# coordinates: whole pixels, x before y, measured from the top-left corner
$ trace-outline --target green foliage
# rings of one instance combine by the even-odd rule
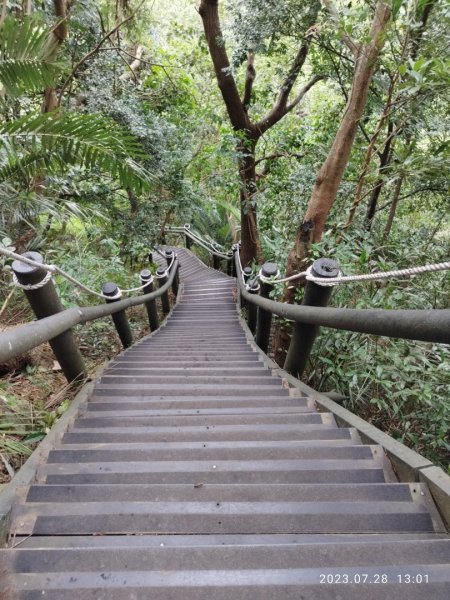
[[[8,94],[17,96],[24,92],[38,91],[53,85],[57,66],[55,60],[58,48],[58,43],[53,33],[30,17],[26,17],[20,21],[9,15],[0,27],[0,81]]]
[[[448,391],[450,384],[450,349],[444,345],[385,338],[328,329],[322,329],[313,349],[307,374],[307,383],[321,390],[335,390],[346,396],[345,406],[432,460],[448,468],[450,408],[448,401]],[[345,275],[387,270],[446,260],[448,248],[438,245],[430,251],[429,238],[431,229],[420,228],[415,235],[406,235],[406,228],[390,240],[387,246],[381,247],[375,237],[360,233],[359,239],[348,236],[343,244],[335,245],[328,239],[314,249],[318,256],[331,256],[338,260]],[[343,284],[334,289],[330,305],[343,307],[397,309],[447,308],[450,294],[450,276],[444,272],[411,278],[395,278],[384,281]]]
[[[53,173],[65,171],[69,165],[76,165],[86,169],[97,169],[108,173],[124,187],[140,187],[147,178],[146,173],[131,157],[142,157],[142,152],[134,137],[102,115],[88,115],[54,112],[37,115],[32,114],[0,125],[0,148],[3,152],[3,163],[0,167],[0,179],[21,175],[28,179],[40,172]]]
[[[47,433],[67,407],[67,403],[62,403],[56,411],[47,410],[41,402],[35,403],[8,392],[6,383],[0,381],[0,449],[6,456],[27,457],[31,455],[34,447]]]

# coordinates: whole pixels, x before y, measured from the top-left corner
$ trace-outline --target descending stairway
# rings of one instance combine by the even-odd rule
[[[11,548],[1,552],[0,557],[9,572],[1,598],[201,600],[293,600],[402,598],[439,600],[450,597],[450,544],[424,485],[398,483],[381,447],[362,445],[356,430],[338,428],[331,414],[317,412],[311,399],[284,385],[266,366],[240,326],[235,306],[235,281],[206,267],[187,250],[178,250],[183,284],[182,298],[165,326],[118,356],[102,374],[87,405],[39,469],[34,485],[20,492],[13,513]]]

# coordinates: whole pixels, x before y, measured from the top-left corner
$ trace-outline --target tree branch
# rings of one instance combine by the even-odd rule
[[[247,113],[251,101],[253,86],[256,76],[256,71],[254,67],[254,63],[255,57],[254,53],[249,53],[247,62],[246,75],[244,94],[242,101],[243,108]]]
[[[303,98],[312,87],[319,81],[323,80],[327,78],[327,76],[322,74],[322,75],[318,74],[313,77],[300,91],[296,98],[292,102],[287,105],[286,109],[286,113],[291,111],[300,103]]]
[[[291,103],[287,104],[287,99],[281,98],[282,93],[284,97],[284,91],[281,91],[277,102],[271,111],[259,122],[255,126],[260,136],[264,133],[284,117],[289,112],[293,110],[300,102],[306,94],[317,82],[326,78],[326,75],[315,75],[300,91],[295,99]]]
[[[58,100],[60,104],[63,95],[68,86],[71,82],[79,68],[88,60],[98,52],[105,41],[111,37],[115,33],[126,23],[133,19],[146,0],[143,0],[139,5],[128,17],[124,19],[113,27],[110,31],[105,34],[97,45],[77,62],[69,76],[64,83],[60,91]]]
[[[287,102],[293,86],[302,68],[307,56],[309,48],[309,41],[305,41],[301,46],[281,87],[276,103],[270,112],[260,121],[256,125],[257,130],[261,135],[281,119],[287,112]]]
[[[267,161],[274,160],[280,158],[295,158],[300,159],[304,158],[305,154],[294,153],[278,152],[280,153],[275,153],[270,155],[264,156],[256,160],[255,161],[254,165],[256,166],[262,162]]]
[[[199,12],[203,22],[204,30],[219,87],[232,125],[235,130],[244,130],[249,129],[250,124],[245,110],[241,100],[228,57],[221,28],[218,10],[218,0],[201,0]]]
[[[355,58],[358,54],[360,47],[360,45],[352,39],[350,35],[344,32],[342,38],[345,44],[349,49]],[[339,13],[334,5],[331,0],[322,0],[328,10],[335,24],[339,25]]]
[[[130,74],[134,79],[137,83],[137,73],[141,67],[143,63],[142,57],[144,52],[144,46],[139,45],[136,50],[132,61],[129,65],[127,61],[127,65],[130,72],[122,74],[119,79],[123,81],[129,78]],[[127,55],[131,56],[130,54],[126,52]]]

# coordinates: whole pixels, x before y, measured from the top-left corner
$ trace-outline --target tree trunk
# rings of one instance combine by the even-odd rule
[[[203,23],[205,34],[217,81],[232,126],[241,141],[237,146],[239,164],[241,217],[241,257],[243,266],[247,266],[254,258],[260,263],[264,261],[257,226],[256,203],[257,179],[255,169],[255,152],[258,139],[298,105],[311,88],[325,76],[316,74],[297,94],[290,102],[290,94],[307,58],[310,42],[310,34],[306,33],[302,40],[300,47],[280,88],[278,96],[272,109],[258,122],[252,122],[248,113],[251,102],[253,86],[256,75],[254,54],[250,51],[248,58],[243,99],[240,95],[227,53],[219,16],[219,0],[201,0],[199,10]],[[319,2],[317,8],[310,14],[311,26],[316,22]]]
[[[53,0],[54,10],[58,22],[57,26],[52,29],[53,34],[57,41],[58,46],[62,46],[66,39],[68,34],[67,15],[68,17],[68,4],[66,0]],[[42,113],[46,113],[51,112],[57,108],[58,108],[59,104],[58,96],[54,88],[46,88],[44,94],[44,98],[41,110]]]
[[[310,242],[319,242],[322,236],[326,220],[334,201],[345,170],[347,166],[354,141],[359,121],[363,114],[366,104],[369,87],[376,62],[384,43],[384,32],[391,14],[390,7],[383,0],[379,0],[372,23],[370,35],[371,41],[366,44],[357,44],[352,41],[351,46],[355,52],[355,70],[351,90],[343,116],[331,148],[317,176],[302,224],[298,230],[295,244],[290,254],[286,271],[288,276],[302,269],[309,253],[309,246]],[[309,242],[305,240],[303,224],[307,224],[312,233]],[[292,297],[293,292],[286,293],[285,297]]]
[[[393,222],[396,213],[397,207],[404,178],[403,174],[397,178],[391,205],[389,213],[384,232],[384,238],[386,239],[390,234]]]
[[[393,147],[395,138],[391,135],[393,126],[390,121],[388,128],[388,138],[382,152],[380,158],[380,162],[378,170],[378,177],[369,199],[364,225],[366,230],[370,231],[372,227],[374,218],[376,211],[379,198],[385,181],[383,176],[387,170],[392,157]]]
[[[255,154],[257,140],[250,140],[245,144],[239,144],[237,149],[239,157],[239,172],[241,183],[240,195],[241,215],[241,260],[244,267],[248,265],[251,261],[255,259],[260,263],[264,261],[257,226],[256,199],[257,188],[256,179]]]

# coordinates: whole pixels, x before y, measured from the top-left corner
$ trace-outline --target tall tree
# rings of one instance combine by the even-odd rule
[[[375,67],[386,38],[386,31],[391,15],[391,0],[378,0],[366,41],[358,42],[347,33],[343,32],[343,41],[354,58],[354,70],[351,88],[343,115],[330,150],[317,175],[304,218],[298,228],[295,243],[288,257],[286,272],[290,275],[303,268],[308,257],[310,244],[321,240],[326,220],[335,199],[350,157],[359,122],[363,115],[370,85]],[[331,0],[324,0],[332,18],[339,24],[339,15]],[[285,292],[285,300],[293,302],[295,286],[290,286]]]
[[[248,51],[246,74],[243,95],[239,93],[238,87],[227,52],[219,16],[219,0],[201,0],[199,11],[202,19],[206,38],[216,77],[227,111],[229,119],[237,137],[237,148],[241,186],[240,196],[241,208],[241,238],[242,248],[241,255],[244,266],[256,258],[260,263],[263,259],[257,224],[256,207],[257,177],[256,172],[256,151],[257,143],[264,134],[297,106],[308,92],[319,80],[323,79],[323,75],[315,75],[299,90],[293,95],[293,89],[305,63],[314,31],[310,29],[315,24],[320,6],[320,2],[313,2],[307,13],[306,26],[296,55],[279,90],[278,96],[272,107],[263,118],[255,121],[250,117],[249,112],[256,75],[255,62],[255,52]]]

